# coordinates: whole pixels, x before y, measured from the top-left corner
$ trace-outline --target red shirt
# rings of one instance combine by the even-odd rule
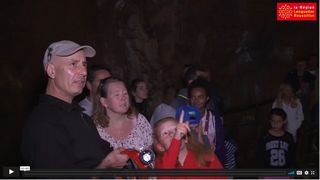
[[[210,166],[203,166],[199,164],[197,159],[195,155],[192,151],[188,150],[185,160],[182,166],[176,162],[178,162],[178,157],[180,149],[181,141],[174,138],[173,139],[169,148],[164,154],[162,158],[158,158],[155,163],[156,167],[156,168],[161,169],[223,169],[223,167],[220,162],[216,155],[208,158],[212,158],[214,160],[208,165]],[[161,176],[157,178],[174,179],[187,179],[208,178],[216,178],[220,179],[226,177],[219,177],[215,176],[211,177],[197,177],[193,176],[181,177],[175,176],[169,177]]]

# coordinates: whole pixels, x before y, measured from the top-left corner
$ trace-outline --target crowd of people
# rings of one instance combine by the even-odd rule
[[[87,68],[87,58],[95,56],[95,50],[91,47],[86,45],[82,46],[72,41],[63,40],[51,44],[46,50],[43,61],[43,66],[48,79],[46,91],[41,97],[38,105],[31,114],[24,132],[21,149],[25,163],[37,169],[48,168],[60,169],[81,168],[123,168],[128,165],[129,155],[122,153],[126,148],[135,150],[152,149],[156,154],[154,168],[165,169],[183,168],[196,169],[202,168],[217,169],[231,169],[236,167],[237,142],[225,134],[222,114],[224,106],[222,98],[217,88],[211,80],[210,70],[192,65],[185,65],[183,73],[183,78],[185,85],[170,104],[160,103],[153,112],[148,103],[149,95],[147,80],[137,78],[133,80],[129,89],[123,80],[112,75],[112,70],[102,65],[93,65]],[[289,73],[280,86],[278,94],[270,110],[269,116],[270,128],[260,139],[257,149],[257,165],[262,168],[286,168],[295,167],[295,151],[297,139],[299,135],[298,131],[306,117],[306,114],[310,115],[316,104],[315,97],[316,77],[307,71],[305,61],[298,61],[296,70]],[[185,106],[193,106],[199,113],[199,122],[195,124],[184,120],[188,112],[182,111],[177,116],[177,109]],[[74,98],[82,93],[84,86],[89,90],[89,95],[79,102],[75,102]],[[165,176],[161,178],[171,178]]]

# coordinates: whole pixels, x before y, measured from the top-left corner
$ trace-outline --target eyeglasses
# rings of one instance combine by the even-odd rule
[[[176,131],[176,129],[171,129],[173,130],[166,131],[161,133],[161,137],[165,138],[168,137],[173,137],[175,135]]]

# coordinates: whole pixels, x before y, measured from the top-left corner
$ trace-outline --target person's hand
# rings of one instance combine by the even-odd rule
[[[106,156],[97,167],[98,168],[122,168],[126,165],[129,158],[128,155],[124,154],[123,154],[120,152],[124,150],[122,149],[115,149]]]
[[[159,142],[158,141],[158,140],[154,138],[153,141],[153,150],[154,150],[156,154],[162,154],[165,150],[164,146]]]
[[[176,131],[174,137],[175,139],[180,140],[187,135],[188,132],[190,132],[189,122],[185,123],[183,123],[184,115],[184,111],[181,111],[179,122],[176,128]]]
[[[204,143],[203,134],[203,128],[202,121],[201,121],[197,128],[198,140],[201,144],[206,144]]]

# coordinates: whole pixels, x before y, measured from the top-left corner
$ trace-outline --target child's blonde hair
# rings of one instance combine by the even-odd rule
[[[290,84],[286,82],[285,82],[281,84],[280,85],[278,92],[278,96],[276,100],[276,107],[281,108],[282,108],[284,99],[287,98],[285,94],[285,90],[286,90],[290,89],[288,90],[292,91],[292,97],[290,97],[289,102],[290,100],[290,105],[293,109],[294,108],[298,106],[298,98],[297,98],[293,89],[291,85],[292,84]]]
[[[205,166],[209,166],[210,164],[213,160],[213,158],[211,158],[214,155],[213,150],[212,150],[203,144],[202,144],[197,141],[197,137],[192,136],[189,132],[187,135],[188,140],[186,143],[186,148],[191,151],[195,154],[198,161],[200,165]],[[163,124],[170,121],[174,121],[178,123],[178,120],[172,117],[166,117],[168,118],[164,118],[156,122],[153,127],[154,127],[154,134],[155,142],[159,142],[159,135],[158,128]],[[159,156],[162,156],[163,154],[164,153],[160,153]],[[211,157],[210,158],[206,158],[209,157]]]

